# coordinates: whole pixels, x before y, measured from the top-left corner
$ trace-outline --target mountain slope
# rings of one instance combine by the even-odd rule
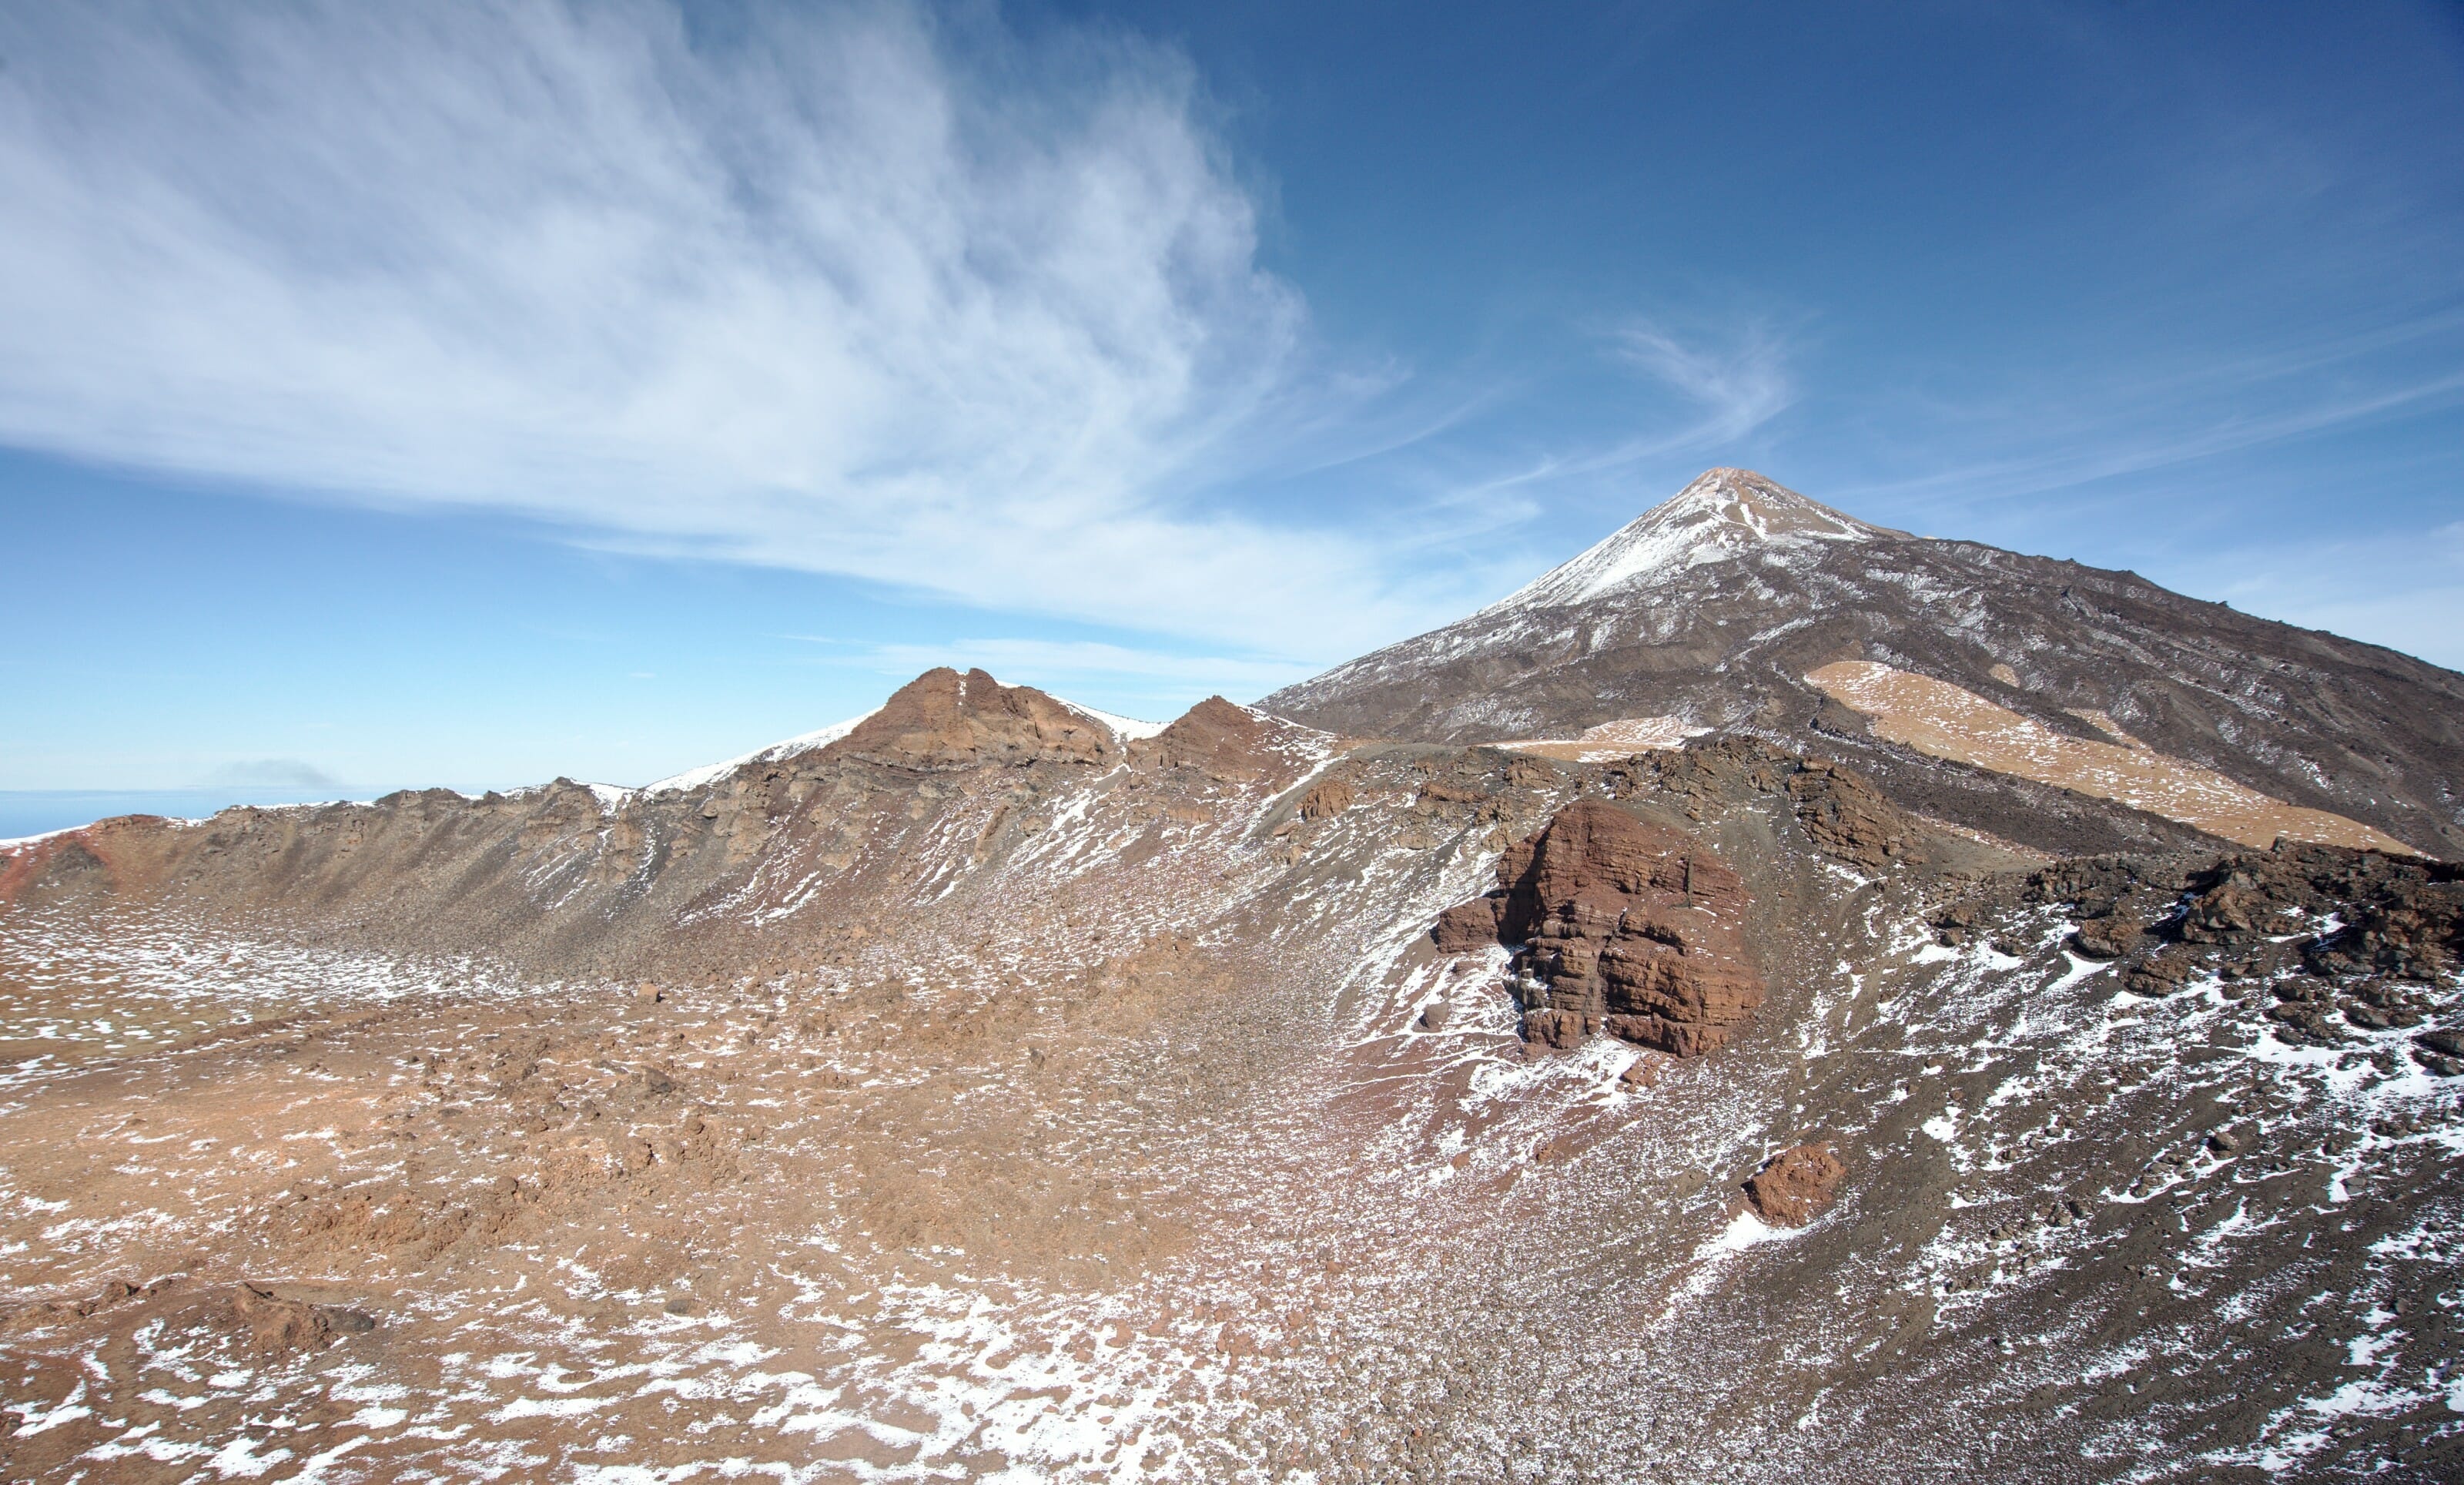
[[[1053,698],[942,671],[834,742],[657,796],[559,788],[101,826],[4,853],[0,990],[13,1057],[0,1097],[0,1463],[12,1477],[171,1479],[296,1460],[365,1480],[523,1472],[549,1478],[1258,1478],[1260,1461],[1323,1481],[2076,1479],[2439,1478],[2459,1462],[2449,1395],[2464,1118],[2455,1097],[2464,891],[2452,870],[2333,849],[2067,861],[2046,869],[1898,812],[1844,771],[1743,738],[1595,764],[1438,744],[1355,744],[1216,700],[1145,740],[1088,728]]]
[[[1668,719],[1674,727],[1759,736],[1846,759],[1913,808],[2055,850],[2182,843],[2184,838],[2128,808],[2109,809],[1958,766],[1887,737],[1807,676],[1840,662],[1867,662],[1948,683],[2061,737],[2134,746],[2235,782],[2294,809],[2325,811],[2437,856],[2464,855],[2464,677],[2381,648],[2259,619],[2174,594],[2133,575],[1867,525],[1746,471],[1721,468],[1501,603],[1440,630],[1390,646],[1264,698],[1263,709],[1341,735],[1460,742],[1564,737],[1625,719]]]
[[[2142,810],[2007,772],[2079,757],[2132,788],[2182,782],[2089,718],[2077,737],[1882,660],[1814,668],[1829,731],[1797,740],[1875,759],[1901,797],[1996,802],[2026,816],[1992,833],[1908,811],[1854,768],[1741,731],[1667,745],[1689,722],[1607,726],[1556,749],[1351,740],[1215,698],[1157,730],[974,673],[927,672],[864,719],[639,790],[583,786],[105,823],[0,849],[0,1468],[9,1479],[413,1478],[1467,1482],[2453,1479],[2464,1466],[2454,1295],[2464,1231],[2464,867],[2325,844],[2243,850]],[[1749,488],[1696,502],[1483,624],[1652,609],[1666,587],[1823,594],[1913,540]],[[2151,850],[2053,860],[1992,835],[2129,838]],[[2219,774],[2199,797],[2272,818]]]

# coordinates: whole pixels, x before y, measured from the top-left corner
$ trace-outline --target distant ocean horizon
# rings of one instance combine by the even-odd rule
[[[317,790],[237,787],[138,790],[0,790],[0,842],[73,828],[118,815],[143,814],[198,819],[233,806],[317,803],[337,798],[372,798],[372,792],[354,789],[334,790],[317,799]]]

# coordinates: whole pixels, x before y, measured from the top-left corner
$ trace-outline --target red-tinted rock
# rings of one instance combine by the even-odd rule
[[[1214,696],[1200,702],[1155,736],[1130,744],[1131,762],[1143,767],[1196,768],[1216,779],[1236,782],[1295,777],[1306,768],[1306,750],[1295,745],[1311,735],[1308,729]]]
[[[2117,959],[2128,954],[2142,942],[2144,935],[2142,925],[2123,915],[2115,914],[2089,920],[2081,924],[2071,939],[2071,946],[2084,957],[2101,960]]]
[[[374,1319],[361,1311],[281,1298],[270,1291],[243,1283],[233,1290],[230,1302],[231,1312],[253,1346],[261,1351],[283,1353],[313,1349],[343,1336],[364,1333],[374,1328]]]
[[[1440,951],[1449,953],[1468,952],[1499,942],[1499,917],[1504,904],[1504,895],[1500,894],[1474,899],[1447,910],[1441,916],[1432,931],[1434,942]]]
[[[830,753],[917,768],[944,768],[1045,760],[1097,764],[1119,756],[1111,731],[1099,721],[1032,688],[1004,686],[979,668],[962,676],[948,667],[929,671],[891,696],[883,707],[829,748]]]
[[[1567,1051],[1579,1046],[1587,1034],[1583,1017],[1578,1012],[1557,1009],[1531,1010],[1524,1019],[1523,1033],[1528,1042]]]
[[[1907,849],[1908,818],[1859,773],[1823,760],[1809,759],[1788,775],[1787,784],[1798,818],[1815,846],[1827,854],[1877,875]]]
[[[1313,820],[1330,817],[1350,808],[1353,801],[1353,794],[1348,783],[1340,779],[1327,779],[1316,786],[1301,800],[1300,812],[1303,819]]]
[[[1828,1144],[1807,1143],[1779,1152],[1744,1185],[1747,1200],[1758,1217],[1771,1226],[1800,1227],[1811,1221],[1836,1200],[1837,1186],[1846,1168]]]
[[[1740,926],[1748,898],[1741,879],[1709,850],[1680,831],[1646,823],[1603,801],[1586,799],[1563,809],[1545,830],[1509,847],[1499,866],[1500,889],[1444,913],[1432,931],[1441,951],[1463,952],[1485,943],[1522,944],[1517,965],[1546,986],[1537,1004],[1527,1004],[1526,1038],[1564,1046],[1561,1038],[1599,1031],[1681,1055],[1696,1055],[1723,1046],[1764,998],[1764,986],[1746,950]]]

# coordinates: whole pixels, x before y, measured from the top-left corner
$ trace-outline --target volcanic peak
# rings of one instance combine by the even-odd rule
[[[1708,470],[1678,493],[1592,547],[1484,611],[1492,614],[1575,605],[1618,588],[1648,586],[1663,574],[1759,551],[1804,552],[1823,543],[1906,537],[1908,533],[1869,524],[1788,489],[1750,470],[1723,467]]]
[[[1119,758],[1125,742],[1112,727],[1086,711],[1027,686],[1005,686],[979,668],[962,674],[943,666],[925,673],[888,698],[881,708],[829,746],[833,752],[903,766],[932,769],[970,766],[986,762],[1023,763],[1039,759],[1079,763],[1108,762]]]
[[[1133,742],[1128,748],[1132,762],[1169,768],[1193,766],[1219,780],[1254,780],[1290,771],[1295,764],[1312,765],[1330,754],[1333,742],[1330,736],[1254,708],[1213,695],[1149,738]]]

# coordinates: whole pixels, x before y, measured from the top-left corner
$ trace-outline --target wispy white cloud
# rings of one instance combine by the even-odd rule
[[[1792,407],[1800,396],[1794,342],[1762,320],[1736,324],[1723,333],[1681,336],[1654,321],[1636,318],[1609,327],[1603,334],[1612,359],[1677,392],[1684,405],[1684,414],[1673,423],[1640,414],[1634,421],[1645,431],[1631,436],[1607,438],[1538,454],[1458,488],[1456,499],[1487,500],[1510,494],[1524,514],[1540,509],[1534,491],[1595,477],[1620,475],[1642,462],[1682,456],[1738,457],[1738,444]]]
[[[1682,392],[1699,410],[1698,421],[1657,441],[1663,450],[1734,442],[1776,416],[1797,398],[1788,342],[1764,324],[1742,327],[1727,344],[1683,341],[1656,325],[1639,321],[1619,328],[1611,339],[1618,358]]]
[[[1390,584],[1372,544],[1197,502],[1220,466],[1254,457],[1261,412],[1348,383],[1310,366],[1302,300],[1257,262],[1256,209],[1213,135],[1189,67],[1172,52],[1086,32],[1025,45],[977,11],[958,21],[896,1],[792,11],[757,6],[740,33],[700,34],[670,0],[368,6],[18,7],[0,13],[0,441],[77,457],[351,499],[517,508],[616,547],[781,565],[921,587],[981,604],[1333,657],[1442,613],[1443,596]]]
[[[1962,443],[1983,443],[1994,452],[1986,457],[1958,460],[1917,477],[1845,488],[1842,498],[1873,495],[1891,500],[1900,511],[1945,511],[2067,490],[2099,481],[2189,465],[2268,445],[2464,405],[2464,372],[2439,371],[2414,379],[2365,388],[2340,388],[2284,398],[2255,410],[2227,401],[2266,389],[2261,379],[2221,372],[2194,389],[2165,397],[2150,389],[2135,401],[2127,388],[2089,404],[2062,406],[2050,399],[2031,404],[2029,413],[2009,410],[1950,410],[1947,421],[1987,425],[1983,435],[1972,426],[1958,431]]]
[[[2307,541],[2297,543],[2243,544],[2184,557],[2154,576],[2183,590],[2280,620],[2393,648],[2449,669],[2464,669],[2464,521],[2403,538]]]

